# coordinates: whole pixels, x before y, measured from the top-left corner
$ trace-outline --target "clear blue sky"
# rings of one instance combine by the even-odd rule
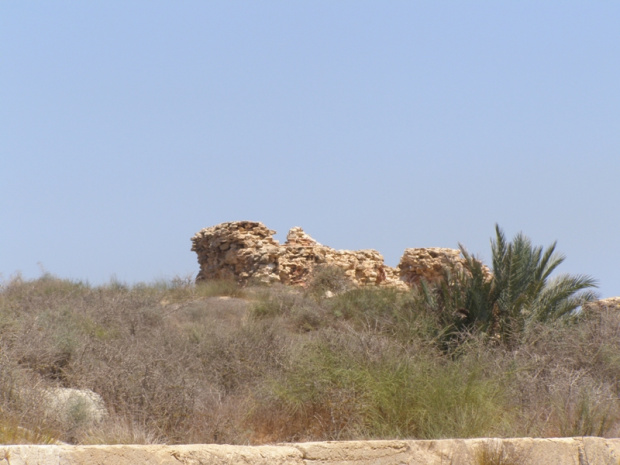
[[[510,238],[520,230],[544,247],[555,240],[567,259],[558,271],[591,275],[599,280],[602,297],[620,295],[620,2],[550,1],[306,1],[103,1],[0,1],[0,272],[5,280],[19,270],[27,278],[40,276],[40,267],[60,277],[101,284],[113,277],[130,283],[195,274],[199,270],[189,238],[201,228],[232,220],[261,220],[283,240],[289,227],[300,226],[321,243],[343,249],[377,248],[393,266],[407,247],[457,247],[459,242],[486,260],[490,254],[489,242],[497,221]]]

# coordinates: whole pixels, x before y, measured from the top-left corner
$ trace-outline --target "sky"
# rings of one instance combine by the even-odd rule
[[[283,242],[289,229],[298,225],[319,242],[337,249],[376,249],[395,267],[406,247],[464,247],[488,262],[496,222],[510,239],[520,231],[544,248],[557,240],[557,250],[568,257],[557,271],[596,277],[601,297],[620,296],[620,26],[620,2],[571,1],[274,1],[43,1],[0,2],[0,279],[39,277],[44,272],[98,286],[116,279],[130,284],[197,275],[198,265],[189,240],[198,230],[230,220],[262,221]]]

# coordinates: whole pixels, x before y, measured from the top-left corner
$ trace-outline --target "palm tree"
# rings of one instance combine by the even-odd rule
[[[555,242],[545,250],[540,246],[534,247],[529,239],[521,233],[516,235],[512,242],[508,242],[501,228],[496,224],[496,239],[491,241],[492,255],[492,275],[485,274],[482,263],[470,255],[464,247],[459,245],[465,260],[465,267],[467,271],[461,278],[461,292],[465,309],[465,317],[462,324],[477,327],[498,336],[506,342],[511,342],[522,333],[534,322],[546,322],[574,316],[577,309],[585,303],[597,299],[596,294],[590,290],[596,287],[596,281],[588,276],[562,274],[550,280],[550,276],[565,259],[565,256],[555,253]]]

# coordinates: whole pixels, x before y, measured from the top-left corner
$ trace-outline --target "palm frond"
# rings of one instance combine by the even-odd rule
[[[588,276],[582,275],[569,275],[565,274],[557,277],[550,282],[540,293],[533,304],[533,315],[537,321],[548,321],[560,318],[571,313],[583,304],[596,298],[596,294],[592,292],[579,294],[582,291],[597,287],[596,280]]]
[[[565,256],[556,252],[556,241],[545,249],[541,246],[534,246],[529,238],[520,232],[509,242],[501,228],[495,224],[495,238],[491,240],[492,260],[492,276],[490,281],[485,274],[481,262],[477,260],[460,244],[458,244],[465,259],[465,267],[469,276],[465,291],[465,299],[470,320],[483,330],[494,328],[505,341],[515,341],[531,322],[546,322],[573,315],[582,304],[597,298],[590,288],[596,287],[596,281],[588,276],[562,275],[550,281],[551,275],[565,259]]]

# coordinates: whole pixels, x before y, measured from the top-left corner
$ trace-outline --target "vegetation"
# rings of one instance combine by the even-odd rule
[[[519,234],[509,243],[497,227],[491,274],[463,248],[466,265],[460,273],[447,273],[445,283],[434,288],[426,284],[407,293],[385,288],[351,288],[337,269],[319,269],[306,290],[278,286],[240,288],[231,282],[212,282],[196,285],[188,278],[131,286],[115,281],[96,287],[47,275],[33,281],[15,277],[0,284],[0,443],[63,441],[82,444],[159,443],[226,443],[237,444],[334,439],[616,435],[620,432],[620,313],[602,309],[579,311],[580,305],[594,298],[590,277],[550,276],[564,258],[555,253],[555,244],[544,250]],[[80,411],[61,419],[47,412],[42,390],[54,387],[89,389],[102,396],[109,414],[99,423],[88,423]],[[504,450],[480,450],[480,463],[511,463]]]
[[[492,270],[488,271],[481,262],[469,254],[464,247],[460,246],[465,262],[464,271],[456,276],[447,275],[444,285],[439,291],[439,299],[426,289],[426,303],[444,315],[444,325],[452,326],[459,332],[466,330],[480,330],[514,347],[534,323],[547,323],[557,320],[569,320],[576,317],[581,306],[598,298],[590,289],[596,287],[596,281],[588,276],[561,275],[550,281],[550,276],[566,258],[555,252],[556,242],[544,250],[539,246],[533,246],[529,238],[520,233],[509,243],[503,232],[496,224],[496,239],[491,242],[492,256]]]

